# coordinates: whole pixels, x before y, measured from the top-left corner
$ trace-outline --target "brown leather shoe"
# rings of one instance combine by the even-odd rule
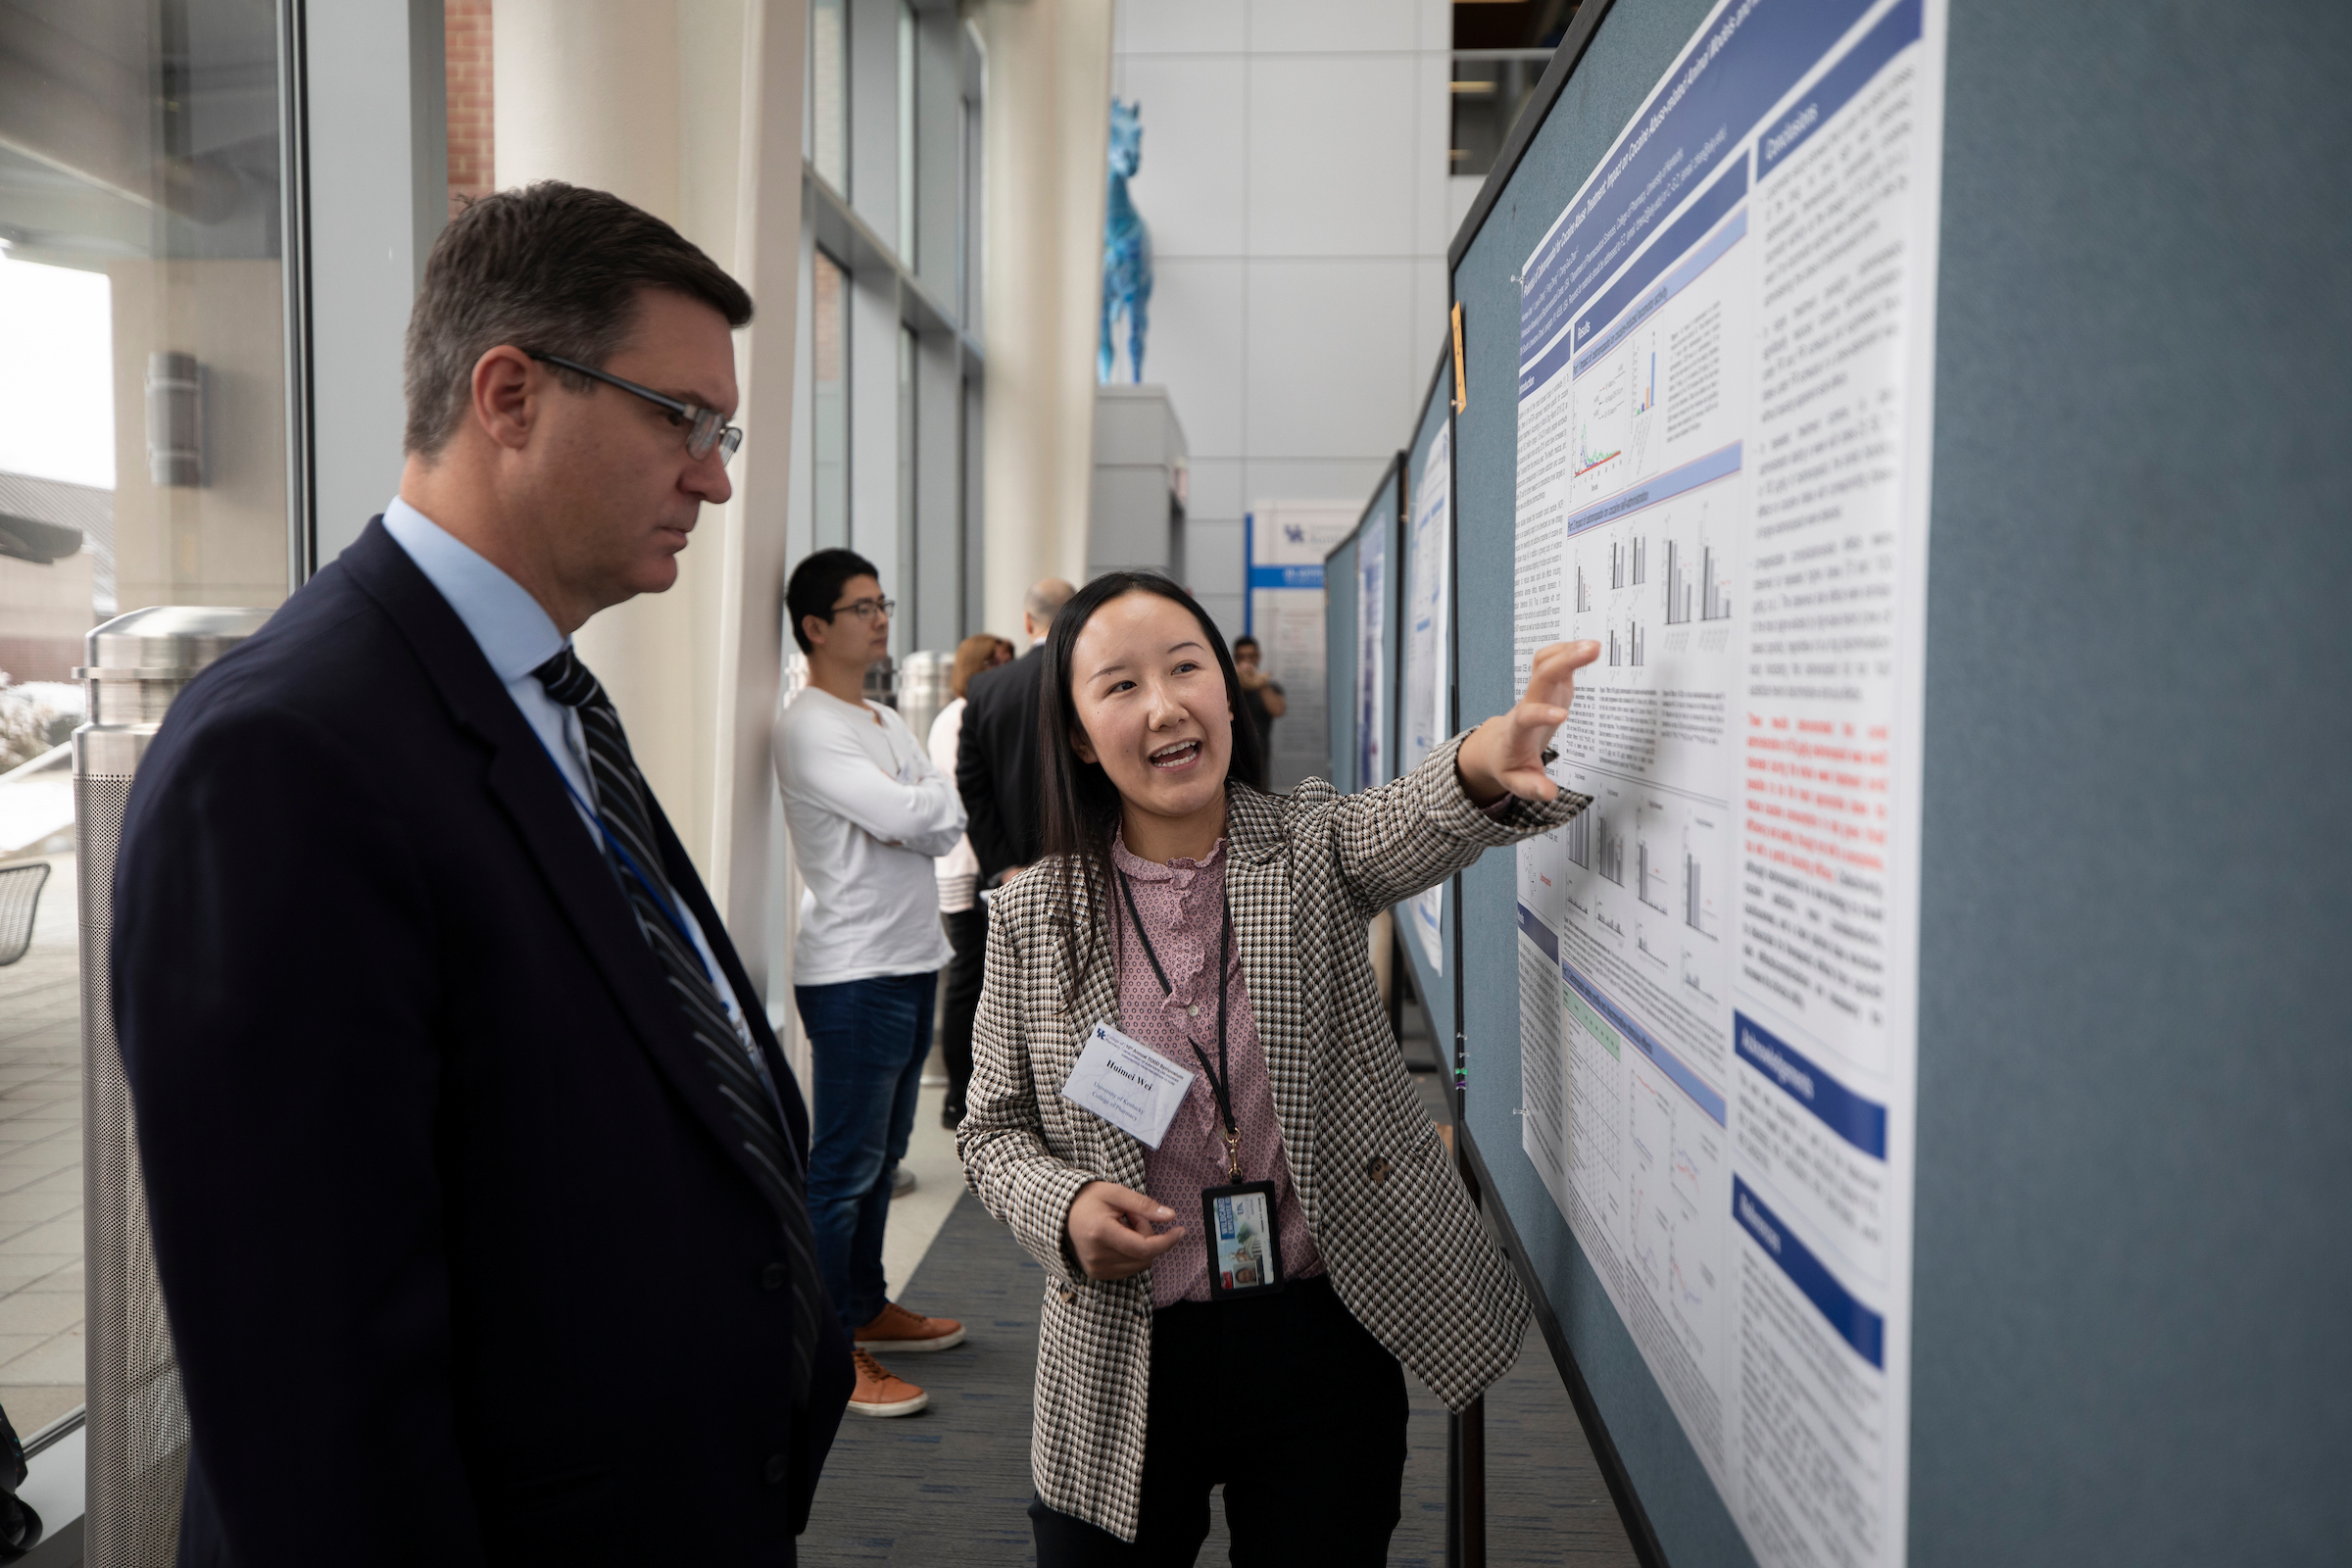
[[[896,1302],[887,1302],[875,1319],[858,1331],[853,1340],[858,1348],[905,1353],[916,1353],[943,1350],[961,1344],[966,1336],[963,1326],[956,1320],[919,1316]]]
[[[911,1415],[927,1408],[928,1398],[926,1392],[889,1372],[861,1348],[853,1351],[857,1385],[847,1405],[850,1412],[872,1417],[890,1417]]]

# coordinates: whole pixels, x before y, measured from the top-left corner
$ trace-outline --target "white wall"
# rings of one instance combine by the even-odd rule
[[[978,11],[987,54],[984,177],[985,278],[984,625],[1002,635],[1018,636],[1023,594],[1047,575],[1078,580],[1084,576],[1092,459],[1095,323],[1100,300],[1110,69],[1111,0],[988,0]]]
[[[1191,586],[1231,636],[1242,629],[1242,515],[1261,500],[1365,500],[1388,461],[1405,441],[1441,343],[1446,300],[1445,254],[1457,216],[1447,188],[1451,12],[1448,0],[1117,0],[1112,68],[1116,95],[1142,104],[1143,165],[1130,192],[1152,232],[1156,274],[1144,376],[1166,385],[1192,446],[1186,561]]]

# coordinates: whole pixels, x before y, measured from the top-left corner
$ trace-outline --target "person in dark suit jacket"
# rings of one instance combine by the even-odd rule
[[[967,836],[979,862],[978,881],[981,888],[996,888],[1037,859],[1043,849],[1037,742],[1039,673],[1043,666],[1042,643],[1057,612],[1077,591],[1066,581],[1051,578],[1035,583],[1024,599],[1023,629],[1032,647],[1013,662],[977,673],[970,681],[958,746],[956,783],[967,815]]]
[[[729,328],[750,318],[750,297],[667,225],[610,195],[551,183],[484,198],[452,220],[435,245],[407,340],[408,456],[399,498],[256,634],[188,685],[143,762],[128,804],[116,886],[115,1006],[138,1120],[155,1247],[193,1428],[182,1564],[789,1563],[852,1382],[849,1351],[814,1273],[803,1191],[808,1126],[801,1097],[720,919],[568,635],[600,609],[671,584],[701,504],[725,502],[736,392]]]

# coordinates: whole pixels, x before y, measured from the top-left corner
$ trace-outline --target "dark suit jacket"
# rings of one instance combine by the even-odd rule
[[[182,1564],[788,1563],[853,1380],[846,1345],[826,1309],[807,1414],[790,1409],[791,1319],[785,1242],[656,958],[544,752],[459,617],[378,521],[247,641],[187,687],[144,760],[128,804],[116,890],[116,1016],[136,1105],[156,1248],[193,1424]],[[700,878],[655,807],[663,862],[746,1006],[786,1103],[793,1152],[805,1159],[808,1132],[799,1095]]]
[[[1034,864],[1043,854],[1038,755],[1038,712],[1045,657],[1042,644],[1009,663],[977,673],[969,682],[958,743],[956,784],[967,814],[967,834],[979,862],[979,878],[984,887],[1008,866]]]

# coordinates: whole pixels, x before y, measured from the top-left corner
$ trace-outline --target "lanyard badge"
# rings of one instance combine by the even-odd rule
[[[1218,1061],[1213,1067],[1198,1042],[1188,1040],[1211,1088],[1221,1118],[1231,1184],[1201,1190],[1202,1234],[1208,1254],[1208,1277],[1212,1300],[1277,1293],[1284,1287],[1276,1194],[1272,1181],[1244,1182],[1239,1156],[1239,1128],[1232,1101],[1228,1051],[1228,990],[1226,975],[1234,927],[1229,906],[1224,910],[1216,967]],[[1175,995],[1138,911],[1128,877],[1120,873],[1121,890],[1144,952],[1166,997]]]
[[[1206,1189],[1202,1192],[1203,1236],[1208,1251],[1208,1276],[1211,1298],[1218,1300],[1278,1292],[1284,1287],[1275,1190],[1271,1180]]]

